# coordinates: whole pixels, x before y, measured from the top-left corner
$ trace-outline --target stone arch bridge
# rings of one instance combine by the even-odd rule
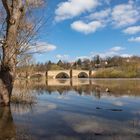
[[[49,70],[51,71],[44,72],[40,72],[28,74],[28,77],[29,79],[33,77],[45,77],[49,79],[53,79],[66,78],[89,78],[93,76],[94,76],[94,75],[96,71],[82,70]],[[20,77],[21,73],[20,75],[17,76]]]
[[[48,71],[46,74],[47,77],[50,78],[56,79],[59,78],[90,78],[95,72],[95,71],[81,70],[55,70],[53,71]]]

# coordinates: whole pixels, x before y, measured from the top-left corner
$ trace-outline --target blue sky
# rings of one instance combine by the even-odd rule
[[[51,15],[51,20],[49,21],[47,26],[44,26],[37,42],[39,46],[42,46],[47,52],[39,55],[35,55],[36,62],[45,62],[49,60],[56,62],[60,59],[67,61],[73,61],[79,58],[91,58],[98,54],[102,57],[118,55],[126,57],[127,56],[136,55],[140,55],[140,0],[50,0],[44,12],[44,16],[49,17],[47,16]]]

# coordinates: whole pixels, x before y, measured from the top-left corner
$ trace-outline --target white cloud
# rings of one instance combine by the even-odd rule
[[[97,31],[99,29],[103,27],[104,27],[103,23],[102,23],[99,21],[94,21],[87,23],[86,23],[82,21],[76,21],[71,24],[71,28],[76,31],[86,34],[93,33]]]
[[[37,42],[35,45],[30,47],[30,52],[36,52],[43,53],[50,52],[56,50],[57,47],[55,45],[47,43],[48,42]]]
[[[67,19],[74,18],[72,17],[78,16],[83,13],[89,11],[90,11],[95,8],[99,5],[99,1],[97,0],[68,0],[68,1],[60,3],[55,11],[55,16],[56,14],[55,19],[57,21],[61,21]]]
[[[74,60],[80,59],[84,60],[85,59],[91,59],[95,56],[98,55],[102,58],[104,59],[108,57],[118,56],[125,57],[130,57],[134,55],[122,53],[120,52],[125,49],[125,48],[118,46],[115,47],[111,48],[110,49],[103,52],[92,52],[87,56],[80,56],[76,57],[76,59]]]
[[[76,57],[76,60],[81,59],[82,60],[87,59],[91,59],[90,56],[80,56]]]
[[[121,27],[130,25],[134,24],[140,19],[140,15],[138,7],[131,1],[130,0],[128,4],[122,4],[115,6],[112,12],[112,16],[113,24],[117,27]]]
[[[120,46],[116,46],[112,48],[111,47],[110,51],[116,52],[124,50],[126,48],[124,48]]]
[[[108,18],[109,14],[110,16],[111,9],[104,9],[106,10],[102,10],[98,12],[93,13],[88,16],[88,19],[93,20],[102,20],[106,18]]]
[[[87,22],[81,20],[77,21],[76,21],[71,24],[71,28],[76,31],[86,34],[94,33],[95,32],[99,29],[105,27],[107,22],[109,21],[109,18],[108,18],[111,11],[111,9],[105,9],[107,10],[103,10],[98,12],[93,13],[86,17],[87,20],[90,20]]]
[[[68,60],[69,59],[69,55],[65,54],[64,55],[58,54],[57,56],[56,54],[56,59],[61,60]]]
[[[118,27],[124,27],[132,25],[136,23],[140,20],[140,8],[137,3],[137,1],[132,0],[128,0],[128,2],[117,5],[112,8],[113,7],[98,11],[94,9],[98,6],[101,6],[109,4],[113,0],[67,0],[67,1],[59,3],[56,10],[55,11],[55,21],[60,21],[73,18],[74,17],[79,16],[84,13],[83,20],[78,20],[74,22],[71,24],[71,28],[76,31],[86,34],[94,33],[95,32],[100,28],[104,27],[108,25]],[[123,30],[124,33],[129,34],[134,34],[139,32],[140,30],[140,26],[133,26]],[[87,14],[88,12],[88,16]]]
[[[124,57],[132,57],[134,55],[130,54],[122,54],[119,56]]]
[[[91,57],[94,57],[92,56],[98,55],[102,58],[104,58],[116,56],[126,57],[130,57],[134,55],[130,54],[127,54],[123,53],[125,54],[121,53],[123,54],[120,53],[111,51],[109,51],[105,52],[101,53],[103,52],[95,53],[93,53]]]
[[[135,34],[140,32],[140,26],[133,26],[131,27],[126,28],[128,29],[123,30],[124,33],[129,34]]]
[[[122,57],[126,55],[127,54],[121,54],[120,52],[124,50],[125,50],[125,48],[120,46],[117,46],[113,47],[108,50],[104,52],[100,52],[96,53],[98,52],[95,53],[91,52],[91,56],[99,55],[101,58],[111,57],[116,56],[122,56]]]
[[[110,4],[112,0],[103,0],[106,2],[104,3]]]
[[[121,106],[119,107],[124,106],[124,103],[120,101],[114,101],[112,104],[116,106]]]
[[[92,57],[96,55],[99,55],[101,58],[112,57],[116,55],[118,55],[118,53],[113,51],[107,51],[105,52],[100,52],[94,53],[93,52]]]
[[[133,37],[128,40],[130,42],[136,42],[140,43],[140,37]]]

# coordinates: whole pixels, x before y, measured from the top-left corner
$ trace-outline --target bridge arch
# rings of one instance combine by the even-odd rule
[[[89,78],[89,75],[85,72],[81,72],[78,74],[78,78]]]
[[[67,79],[71,77],[67,74],[68,73],[63,72],[58,73],[55,77],[57,79],[62,79],[60,78],[64,79],[62,78]]]

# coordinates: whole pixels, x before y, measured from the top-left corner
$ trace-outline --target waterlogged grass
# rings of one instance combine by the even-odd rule
[[[12,103],[15,104],[26,104],[31,105],[36,103],[36,97],[30,95],[24,94],[20,93],[22,94],[16,94],[12,95],[11,100]]]

